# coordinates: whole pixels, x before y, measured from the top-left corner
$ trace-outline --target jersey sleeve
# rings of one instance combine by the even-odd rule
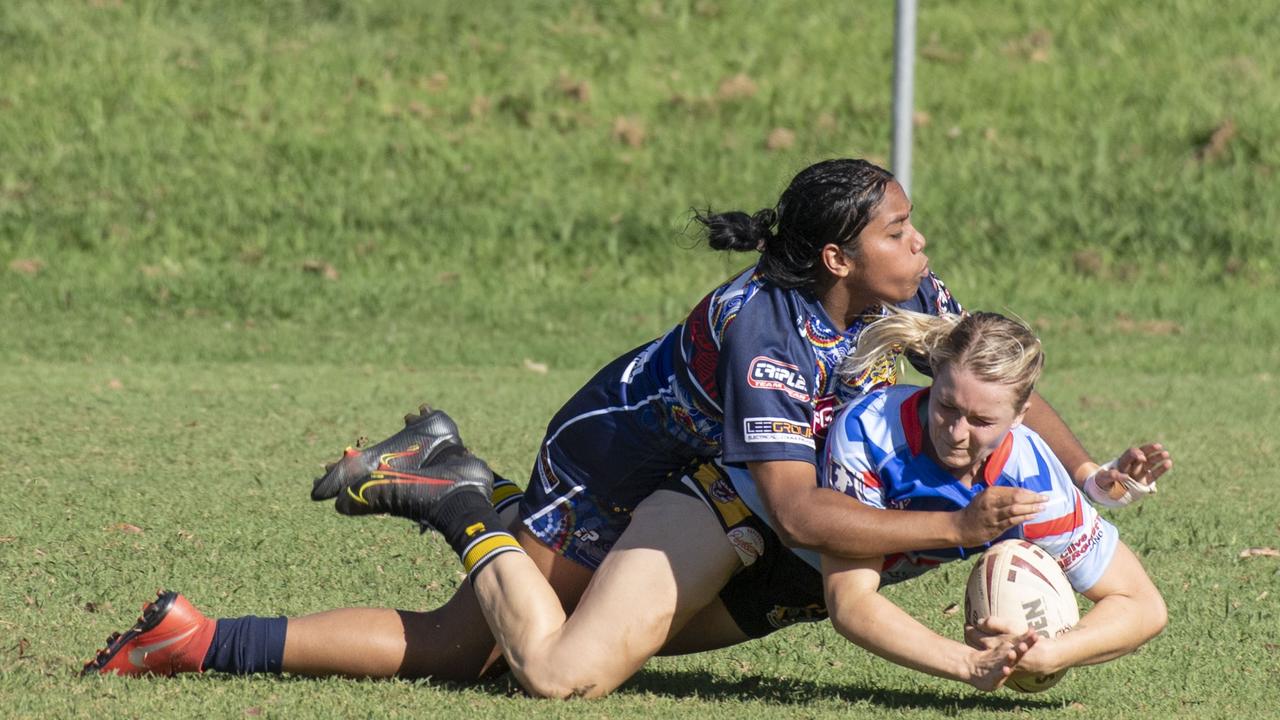
[[[1114,525],[1103,519],[1072,482],[1068,473],[1039,437],[1028,434],[1030,457],[1021,461],[1027,464],[1034,460],[1036,470],[1031,480],[1023,483],[1027,488],[1050,495],[1046,509],[1031,521],[1020,526],[1022,537],[1052,554],[1077,592],[1085,592],[1101,578],[1113,558],[1118,542],[1118,533]]]
[[[938,276],[931,271],[922,279],[915,296],[897,306],[903,309],[932,315],[957,314],[963,313],[963,308]],[[932,377],[932,370],[929,366],[926,358],[917,354],[909,352],[905,356],[915,369],[926,376]]]
[[[866,435],[860,419],[863,413],[867,412],[867,406],[883,401],[884,393],[875,393],[848,405],[838,415],[829,432],[821,467],[819,481],[820,485],[843,493],[873,508],[886,509],[882,483],[876,472],[875,446]]]
[[[717,381],[722,393],[724,414],[722,454],[725,464],[778,460],[798,460],[816,464],[816,444],[813,428],[814,359],[811,349],[801,344],[798,335],[791,330],[796,323],[782,303],[756,302],[744,309],[733,321],[724,336],[717,372]]]

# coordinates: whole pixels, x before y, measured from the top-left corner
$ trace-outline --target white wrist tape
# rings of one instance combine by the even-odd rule
[[[1119,458],[1116,458],[1099,467],[1099,469],[1089,475],[1084,484],[1084,491],[1091,501],[1098,505],[1111,508],[1127,506],[1157,492],[1156,483],[1146,484],[1134,480],[1126,475],[1122,477],[1121,481],[1125,489],[1125,494],[1118,498],[1112,498],[1108,491],[1102,489],[1097,482],[1097,475],[1102,471],[1115,469]]]

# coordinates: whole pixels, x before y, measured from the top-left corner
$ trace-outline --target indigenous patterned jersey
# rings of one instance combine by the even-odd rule
[[[927,403],[928,388],[898,386],[872,393],[845,408],[834,421],[820,472],[820,483],[877,508],[935,511],[956,510],[967,506],[978,493],[994,485],[1022,487],[1050,496],[1047,508],[1035,520],[1013,528],[996,540],[1026,539],[1053,555],[1076,591],[1084,592],[1095,584],[1109,565],[1118,540],[1116,528],[1100,516],[1075,487],[1065,469],[1035,432],[1023,426],[1014,427],[985,463],[971,487],[965,486],[923,453],[924,433],[918,412],[922,403]],[[988,545],[976,548],[954,548],[906,553],[887,557],[880,577],[885,585],[914,577],[944,562],[984,551]]]
[[[660,420],[669,433],[681,439],[703,457],[719,456],[728,464],[773,460],[800,460],[813,463],[836,407],[866,391],[896,382],[896,356],[888,357],[860,377],[846,381],[837,377],[836,367],[853,348],[865,324],[885,314],[883,307],[872,307],[845,332],[838,332],[820,302],[804,289],[782,289],[768,283],[753,266],[708,294],[682,323],[637,355],[623,376],[624,384],[640,380],[636,389],[661,387]],[[923,278],[916,295],[899,307],[929,314],[957,313],[962,310],[941,281],[931,273]]]

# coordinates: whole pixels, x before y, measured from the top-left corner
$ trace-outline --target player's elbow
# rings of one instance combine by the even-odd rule
[[[1168,614],[1167,607],[1160,592],[1152,584],[1140,592],[1129,597],[1134,604],[1132,626],[1136,632],[1132,637],[1132,646],[1130,652],[1140,647],[1157,636],[1166,628],[1168,621]]]
[[[804,523],[795,518],[789,517],[777,517],[775,531],[784,547],[794,549],[811,549],[815,547],[813,540],[809,537],[810,532]]]
[[[772,527],[782,544],[788,548],[811,549],[816,549],[820,539],[815,536],[812,524],[804,511],[804,504],[802,499],[792,497],[776,504],[772,511],[774,523]]]
[[[851,642],[861,645],[861,639],[865,633],[864,623],[867,615],[857,609],[857,601],[853,595],[846,591],[834,591],[828,587],[824,598],[832,625],[838,634]]]

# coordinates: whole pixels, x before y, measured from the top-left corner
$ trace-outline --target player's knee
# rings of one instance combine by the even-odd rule
[[[601,648],[578,648],[572,653],[556,652],[519,657],[512,664],[512,671],[528,693],[536,697],[553,699],[594,698],[609,694],[630,677],[653,653],[647,650],[647,643],[631,643],[623,638],[605,654],[600,652]]]
[[[1167,607],[1160,593],[1155,592],[1154,602],[1150,603],[1150,609],[1148,615],[1149,621],[1151,628],[1151,637],[1158,635],[1167,627],[1168,621],[1168,616]]]
[[[523,668],[515,673],[525,690],[534,697],[552,699],[593,698],[608,694],[616,687],[617,682],[609,682],[600,673],[588,668],[565,668],[549,669],[545,666]]]

